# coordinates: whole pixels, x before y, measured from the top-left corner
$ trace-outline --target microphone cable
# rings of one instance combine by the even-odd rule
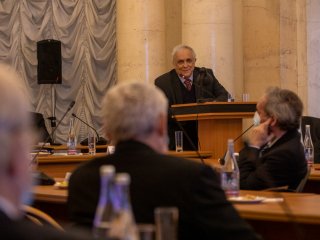
[[[181,131],[182,131],[188,142],[192,148],[196,153],[200,160],[202,164],[205,164],[204,160],[199,151],[194,144],[189,135],[184,128],[181,123],[177,120],[175,115],[173,113],[171,107],[169,107],[168,110],[169,114],[171,117],[175,122],[178,126]],[[199,139],[198,140],[199,142]]]

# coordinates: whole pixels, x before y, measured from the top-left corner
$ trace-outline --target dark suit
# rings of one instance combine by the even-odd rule
[[[305,175],[307,171],[307,165],[304,154],[304,150],[300,140],[300,133],[296,130],[291,130],[286,133],[271,146],[271,147],[264,150],[260,150],[250,147],[246,147],[240,152],[239,157],[240,181],[240,189],[246,189],[259,190],[268,188],[284,186],[289,186],[290,189],[296,189],[301,180]]]
[[[39,226],[29,221],[25,220],[12,220],[0,210],[0,238],[7,240],[31,240],[29,239],[36,240],[73,240],[90,239],[82,235],[73,235],[62,232],[54,229],[50,227]]]
[[[201,85],[200,79],[198,79],[200,69],[196,66],[193,72],[193,83],[192,88],[193,98],[185,98],[184,92],[186,91],[185,88],[174,69],[158,77],[155,81],[155,85],[161,89],[165,94],[168,99],[169,103],[169,107],[174,104],[179,104],[195,102],[200,99],[210,99],[216,101],[227,101],[228,93],[222,85],[218,81],[215,77],[211,69],[207,69],[207,73],[208,73],[210,77],[206,76]],[[175,141],[174,132],[180,130],[181,130],[174,120],[171,117],[171,113],[169,109],[168,120],[168,133],[170,142],[169,143],[169,149],[174,150],[175,148]],[[189,121],[185,122],[180,122],[190,136],[195,146],[198,147],[197,125],[196,121]],[[187,140],[188,139],[184,138],[184,150],[194,150]]]
[[[158,154],[147,146],[141,143],[133,141],[119,143],[116,147],[115,153],[106,157],[97,158],[84,164],[74,171],[70,179],[68,205],[70,215],[73,221],[91,227],[97,205],[100,188],[100,181],[99,170],[100,166],[107,164],[114,165],[117,172],[126,172],[130,174],[131,178],[131,184],[130,189],[132,206],[137,223],[154,223],[154,208],[161,206],[176,206],[179,210],[179,239],[256,239],[250,227],[240,218],[238,214],[232,206],[226,199],[224,193],[220,188],[216,173],[209,167],[192,161],[170,156]]]

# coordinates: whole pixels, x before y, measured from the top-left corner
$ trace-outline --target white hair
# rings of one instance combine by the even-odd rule
[[[187,49],[191,51],[193,58],[196,59],[196,54],[193,48],[189,46],[184,44],[180,44],[180,45],[175,46],[172,51],[172,59],[174,62],[176,54],[179,50],[183,49]]]
[[[17,132],[24,129],[25,125],[30,125],[30,120],[28,112],[29,107],[29,103],[28,98],[26,95],[26,90],[22,84],[22,81],[16,72],[9,65],[0,64],[0,143],[0,168],[3,169],[6,165],[9,159],[10,149],[12,150],[15,143],[13,139]]]
[[[119,143],[117,142],[148,136],[154,130],[160,115],[163,114],[167,114],[167,110],[168,104],[167,99],[161,90],[156,87],[155,85],[146,83],[133,82],[131,83],[126,83],[115,86],[107,92],[104,98],[102,106],[102,112],[105,132],[111,136],[114,143]]]

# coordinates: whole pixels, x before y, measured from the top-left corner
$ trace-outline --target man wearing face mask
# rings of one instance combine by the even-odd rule
[[[163,91],[168,99],[169,103],[169,107],[173,104],[194,103],[201,99],[211,99],[211,101],[227,101],[228,93],[224,87],[219,82],[214,75],[212,70],[210,69],[195,67],[196,59],[196,55],[194,51],[190,46],[184,45],[177,45],[172,52],[172,61],[174,69],[158,77],[155,81],[155,85]],[[180,122],[192,140],[194,147],[184,138],[183,142],[185,150],[195,150],[198,146],[198,140],[197,125],[196,121]],[[169,108],[168,121],[169,147],[170,151],[175,149],[175,141],[174,132],[181,130],[174,120],[171,117],[172,114]],[[200,74],[202,79],[200,82]]]
[[[290,189],[296,189],[301,180],[305,175],[307,171],[307,165],[304,154],[304,149],[300,139],[300,134],[298,130],[303,109],[303,104],[297,95],[289,90],[277,88],[269,88],[257,104],[257,113],[254,118],[255,127],[250,132],[247,146],[239,153],[240,184],[240,188],[245,189],[258,190],[276,187],[286,186]]]

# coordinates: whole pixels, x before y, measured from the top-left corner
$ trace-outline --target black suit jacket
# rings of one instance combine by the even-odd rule
[[[195,91],[196,99],[207,98],[212,99],[215,101],[227,101],[228,97],[228,93],[225,89],[219,82],[214,75],[212,69],[206,69],[208,74],[211,76],[211,79],[207,78],[203,83],[203,91],[202,91],[200,82],[198,82],[198,78],[200,69],[201,68],[195,67],[193,74],[193,79],[195,87]],[[173,104],[183,104],[182,93],[181,94],[180,83],[181,82],[174,68],[170,71],[158,77],[155,81],[155,85],[163,91],[167,97],[169,101],[169,107]]]
[[[115,153],[106,157],[97,158],[84,164],[74,171],[70,179],[69,186],[69,195],[68,202],[69,212],[72,220],[82,225],[86,225],[91,228],[98,200],[100,188],[100,181],[99,170],[100,166],[107,164],[114,165],[117,172],[126,172],[130,174],[131,178],[131,184],[130,189],[133,210],[137,223],[154,223],[154,208],[161,206],[176,206],[179,210],[179,239],[211,239],[255,239],[257,238],[250,228],[239,216],[233,207],[226,199],[224,193],[220,187],[217,175],[210,167],[196,163],[192,161],[170,156],[158,154],[147,146],[141,143],[133,141],[119,143],[116,147]]]
[[[240,181],[240,185],[241,189],[259,190],[269,188],[284,186],[289,186],[290,189],[296,189],[301,180],[305,175],[307,171],[307,164],[305,159],[303,147],[300,140],[300,133],[296,130],[291,130],[284,135],[273,145],[263,151],[250,147],[246,147],[240,152],[239,157]]]
[[[175,137],[174,132],[181,130],[175,119],[172,119],[172,114],[170,110],[170,106],[174,104],[184,104],[181,88],[181,82],[174,68],[170,71],[158,77],[155,81],[155,85],[161,89],[165,94],[169,102],[168,123],[169,147],[170,151],[175,149]],[[195,97],[196,101],[200,99],[210,99],[216,101],[227,101],[228,93],[222,85],[218,81],[215,77],[211,69],[206,69],[208,76],[203,80],[202,85],[199,78],[200,68],[196,67],[193,72],[193,77],[195,93]],[[197,121],[187,121],[185,122],[179,122],[182,126],[191,139],[196,149],[198,148]],[[184,136],[184,150],[195,150],[193,146],[189,143],[187,138]]]
[[[39,226],[29,221],[23,219],[14,221],[10,219],[7,215],[0,210],[0,238],[7,240],[31,240],[29,239],[36,240],[78,240],[91,239],[86,236],[84,236],[82,232],[81,235],[74,235],[68,234],[64,232],[59,231],[50,227],[43,226]]]

